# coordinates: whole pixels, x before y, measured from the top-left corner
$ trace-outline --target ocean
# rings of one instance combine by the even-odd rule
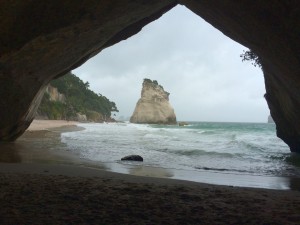
[[[292,179],[300,178],[300,155],[291,153],[288,147],[281,139],[277,138],[275,124],[261,123],[231,123],[209,122],[189,122],[188,126],[168,125],[155,125],[133,124],[125,122],[123,123],[111,123],[105,124],[87,123],[79,124],[84,130],[73,132],[61,133],[62,149],[70,152],[80,158],[92,162],[94,166],[98,164],[113,172],[127,173],[137,175],[165,177],[210,183],[238,186],[271,188],[278,189],[290,189]],[[123,157],[132,154],[138,154],[144,158],[144,162],[131,162],[119,160]]]

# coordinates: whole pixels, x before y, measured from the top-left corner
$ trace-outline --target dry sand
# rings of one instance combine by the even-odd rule
[[[56,120],[33,120],[33,121],[27,130],[28,131],[35,131],[48,130],[52,128],[56,128],[66,126],[73,126],[78,124],[78,122],[74,121]]]
[[[212,185],[177,180],[145,177],[114,173],[108,171],[78,166],[70,166],[55,164],[21,163],[0,163],[0,224],[173,224],[295,224],[299,224],[300,218],[300,191],[286,191],[246,188]]]

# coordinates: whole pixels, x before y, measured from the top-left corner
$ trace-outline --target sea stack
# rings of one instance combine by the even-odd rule
[[[153,124],[177,124],[176,117],[173,107],[169,104],[169,93],[164,90],[164,89],[156,80],[144,79],[141,93],[141,97],[138,101],[135,108],[134,112],[130,119],[130,123]]]

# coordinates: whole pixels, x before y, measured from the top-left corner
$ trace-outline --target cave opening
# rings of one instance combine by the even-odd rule
[[[191,127],[178,128],[173,126],[171,132],[163,125],[143,125],[135,127],[128,126],[126,131],[123,125],[107,125],[95,128],[91,125],[84,125],[87,135],[83,135],[79,138],[76,133],[63,134],[65,143],[71,146],[85,146],[84,155],[87,159],[104,162],[114,162],[127,154],[142,154],[146,159],[147,167],[139,165],[129,166],[125,163],[118,164],[110,163],[109,168],[113,171],[138,175],[172,177],[183,178],[179,174],[167,169],[172,168],[205,172],[210,171],[222,174],[234,174],[233,177],[250,175],[255,179],[236,185],[256,185],[259,180],[254,177],[259,176],[271,175],[278,177],[288,172],[288,168],[295,166],[285,160],[289,151],[287,145],[276,136],[275,124],[267,124],[269,110],[264,97],[265,90],[263,75],[261,69],[241,60],[240,55],[246,48],[230,39],[183,6],[178,6],[168,12],[159,19],[144,27],[142,31],[128,39],[106,49],[72,72],[90,85],[91,89],[97,93],[101,93],[116,103],[120,112],[117,119],[128,120],[140,95],[142,81],[145,77],[159,82],[170,94],[170,101],[174,108],[178,121],[186,121]],[[277,158],[281,158],[282,170],[274,170],[274,166],[278,161],[269,162],[270,154]],[[273,180],[267,180],[260,185],[275,185],[282,185],[280,178]],[[91,143],[90,135],[93,129],[99,131],[95,143]],[[228,180],[217,177],[205,182],[220,182],[225,185]],[[188,179],[197,180],[197,172]],[[109,148],[112,156],[104,153]],[[154,165],[165,168],[159,170]],[[158,160],[149,159],[150,155]],[[131,148],[124,147],[124,142]],[[198,124],[194,121],[203,122]],[[183,177],[188,175],[184,173]]]
[[[265,91],[263,74],[260,68],[255,67],[249,62],[242,62],[240,55],[247,48],[230,39],[184,6],[179,5],[166,13],[159,19],[146,26],[137,34],[104,50],[81,66],[72,72],[78,76],[85,82],[89,82],[91,89],[106,96],[115,102],[119,110],[119,117],[128,119],[132,114],[136,102],[140,94],[142,81],[145,77],[156,80],[163,85],[170,94],[170,100],[175,110],[178,120],[183,121],[239,122],[266,122],[270,112],[264,97]]]
[[[130,132],[121,130],[129,124],[107,125],[95,128],[93,124],[81,124],[85,131],[62,133],[63,146],[87,159],[110,164],[112,170],[121,170],[116,163],[125,153],[132,154],[141,151],[149,161],[148,166],[158,165],[169,168],[181,168],[191,170],[238,173],[243,173],[280,176],[291,169],[294,165],[293,160],[288,160],[288,147],[275,136],[275,125],[266,123],[269,111],[263,96],[265,92],[263,75],[260,69],[254,67],[249,63],[243,63],[240,55],[246,48],[228,38],[185,7],[179,5],[166,13],[159,19],[146,26],[138,33],[127,40],[113,44],[131,35],[154,18],[144,20],[133,25],[119,25],[120,20],[115,20],[115,31],[101,39],[97,39],[102,30],[92,29],[87,32],[78,32],[78,28],[86,31],[86,21],[66,28],[68,32],[37,40],[38,45],[43,41],[49,50],[54,42],[60,48],[55,63],[58,67],[49,67],[44,80],[40,77],[35,80],[35,92],[30,93],[35,96],[31,106],[25,114],[20,123],[13,127],[13,132],[4,132],[4,138],[7,133],[10,139],[14,139],[27,128],[40,96],[41,89],[51,78],[58,77],[66,71],[79,65],[89,57],[93,58],[72,72],[84,80],[82,84],[85,89],[89,88],[115,102],[120,111],[120,116],[126,119],[131,115],[140,92],[141,84],[144,78],[158,81],[170,94],[170,101],[174,108],[178,121],[186,121],[188,125],[181,128],[158,125],[139,126],[129,125]],[[134,173],[144,173],[144,167],[138,167],[132,170],[128,169]],[[79,44],[89,40],[93,48],[87,50],[85,45]],[[283,170],[274,170],[278,158]],[[62,44],[71,44],[61,52]],[[66,33],[73,42],[66,43]],[[91,24],[95,25],[94,17],[89,17]],[[164,176],[175,176],[164,170]],[[171,7],[158,12],[158,17]],[[275,159],[268,163],[270,153]],[[78,56],[70,57],[72,50]],[[48,66],[47,58],[41,62]],[[136,31],[131,31],[134,26],[138,27]],[[58,61],[59,57],[68,61]],[[55,41],[46,42],[53,37]],[[109,148],[111,155],[105,153]],[[92,57],[101,50],[101,54]],[[73,97],[73,101],[78,101],[77,97]],[[42,58],[38,53],[35,57]],[[148,158],[149,154],[155,158]],[[110,24],[108,30],[112,31]],[[31,45],[24,46],[29,49]]]
[[[3,21],[4,34],[1,38],[2,47],[1,68],[1,78],[3,82],[2,94],[7,96],[2,102],[4,119],[1,124],[0,137],[3,142],[16,140],[28,127],[32,121],[42,96],[44,89],[49,81],[65,74],[69,71],[78,67],[101,51],[117,43],[138,33],[143,27],[160,17],[179,3],[171,0],[163,2],[157,1],[152,4],[142,4],[138,2],[122,2],[98,4],[87,3],[82,5],[77,2],[70,8],[69,3],[59,6],[56,2],[42,3],[36,7],[30,8],[31,2],[15,5],[19,10],[10,9],[7,2],[3,3],[4,8],[8,9],[2,16],[10,19]],[[234,40],[248,47],[259,56],[264,73],[267,103],[273,118],[276,123],[277,136],[289,145],[291,152],[299,152],[298,98],[296,98],[299,87],[297,78],[299,70],[297,48],[293,48],[297,35],[297,13],[287,17],[289,11],[282,10],[281,3],[276,3],[271,8],[268,4],[256,2],[254,8],[248,8],[245,3],[213,2],[196,2],[183,0],[179,2]],[[251,89],[241,87],[243,82],[238,82],[241,90],[235,97],[244,97],[239,106],[236,110],[226,111],[224,106],[237,101],[217,102],[222,110],[215,110],[212,105],[214,96],[210,96],[208,103],[199,114],[201,120],[246,121],[250,118],[241,118],[251,111],[251,119],[260,111],[247,108],[246,96],[242,96],[245,90]],[[208,93],[205,89],[211,86],[209,85],[194,84],[198,82],[183,83],[188,79],[181,79],[176,77],[176,72],[172,72],[174,78],[181,81],[181,88],[194,85],[196,89],[191,88],[180,95],[183,99],[183,94],[191,90],[196,93],[198,97],[193,99],[193,104],[197,106],[196,100]],[[233,83],[237,83],[238,77],[246,73],[239,68],[240,75],[230,80],[227,73],[226,79],[214,79],[212,69],[205,71],[207,65],[202,65],[203,73],[209,74],[206,79],[212,79],[212,83],[219,84],[227,80],[227,88]],[[223,55],[225,47],[217,48],[221,42],[215,42],[214,47],[206,46],[211,48],[211,52],[207,53],[202,50],[194,51],[201,60],[195,63],[199,67],[202,60],[201,53],[205,54],[207,60],[213,51]],[[192,64],[192,60],[186,58],[179,60],[179,64],[190,77],[192,73],[187,66]],[[188,22],[180,28],[182,32],[173,35],[187,40],[185,29]],[[239,111],[233,118],[214,119],[216,115],[231,115]],[[195,115],[194,110],[185,110],[190,112],[186,119],[193,120]],[[297,3],[288,3],[287,7],[292,10],[297,7]],[[40,13],[45,10],[45,6],[50,6],[51,14]],[[198,38],[198,42],[203,42],[203,35],[191,35]],[[223,92],[221,96],[233,99],[228,92]],[[213,84],[211,89],[217,89],[220,94],[221,88]],[[19,101],[19,96],[28,96],[24,101]],[[22,73],[22,82],[15,80]],[[181,112],[177,110],[178,117],[183,119]],[[226,57],[224,54],[219,61],[224,62]],[[216,63],[214,71],[222,67]],[[165,38],[167,42],[175,43],[172,39]],[[17,12],[21,15],[16,17],[11,15]],[[12,102],[20,103],[9,107]],[[210,112],[203,115],[210,106]],[[25,26],[32,29],[23,31]],[[167,53],[161,44],[162,52]],[[156,53],[153,58],[162,55]],[[265,106],[265,115],[269,111]],[[194,91],[203,90],[202,94]],[[29,14],[26,9],[32,8]],[[36,16],[41,18],[35,21]],[[287,27],[283,24],[292,24]],[[182,41],[175,49],[185,41]],[[235,59],[230,55],[229,59]],[[261,105],[265,100],[261,99]],[[287,32],[292,35],[286,36]],[[182,57],[179,52],[178,58]],[[166,58],[171,56],[166,54]],[[166,74],[170,73],[169,69]]]
[[[0,4],[0,97],[0,138],[1,196],[6,201],[2,201],[1,218],[6,224],[31,223],[90,223],[125,224],[143,223],[196,224],[204,221],[208,223],[256,224],[258,220],[268,224],[284,224],[295,223],[299,217],[299,196],[300,184],[299,155],[289,152],[286,142],[292,151],[300,153],[299,92],[299,44],[299,1],[231,1],[160,0],[146,1],[73,1],[20,1],[2,0]],[[93,95],[88,88],[106,96],[116,103],[125,119],[130,115],[140,94],[141,84],[145,77],[155,80],[171,93],[170,100],[180,121],[187,121],[184,125],[117,123],[80,123],[73,121],[32,120],[48,82],[72,70],[85,81],[78,82],[84,90],[71,100],[78,101],[77,96],[84,92]],[[223,34],[210,34],[211,25],[201,26],[199,17],[190,18],[184,6],[172,7],[182,4],[239,43],[249,47],[261,60],[265,81],[260,70],[247,63],[242,63],[239,56],[245,48],[236,43],[224,40]],[[125,161],[121,159],[135,158],[131,154],[142,155],[143,161]],[[266,123],[269,109],[277,125]],[[57,92],[53,91],[59,101],[69,101]],[[63,103],[54,104],[56,117]],[[78,69],[73,70],[91,57],[95,57]],[[285,143],[275,136],[275,129],[277,134]],[[160,19],[143,27],[163,15]],[[204,122],[200,121],[226,121],[222,122]],[[264,91],[268,105],[263,98]],[[130,37],[127,41],[118,42]]]

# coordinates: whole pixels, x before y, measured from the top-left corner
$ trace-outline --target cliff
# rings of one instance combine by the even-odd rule
[[[73,120],[83,122],[89,121],[94,122],[112,122],[111,113],[113,112],[117,112],[118,110],[114,102],[110,101],[109,99],[104,96],[95,93],[89,89],[89,83],[87,82],[85,83],[75,75],[71,73],[69,73],[64,76],[58,79],[51,81],[45,90],[45,93],[43,97],[40,105],[37,111],[35,118],[42,119],[54,119]]]
[[[169,93],[164,90],[162,86],[157,83],[157,81],[152,81],[149,79],[144,79],[143,85],[141,93],[141,97],[138,101],[135,109],[133,114],[130,119],[130,123],[136,123],[159,124],[176,124],[176,116],[172,107],[169,102]]]
[[[57,88],[54,87],[50,85],[48,85],[45,92],[46,93],[49,95],[50,101],[57,101],[63,103],[67,102],[66,101],[66,99],[65,95],[60,93],[57,89]]]
[[[41,119],[45,120],[50,119],[66,119],[64,115],[60,115],[56,112],[57,108],[61,108],[62,106],[66,104],[66,99],[65,95],[59,92],[57,88],[52,86],[50,84],[46,87],[45,92],[42,101],[36,113],[35,118],[36,119]]]

